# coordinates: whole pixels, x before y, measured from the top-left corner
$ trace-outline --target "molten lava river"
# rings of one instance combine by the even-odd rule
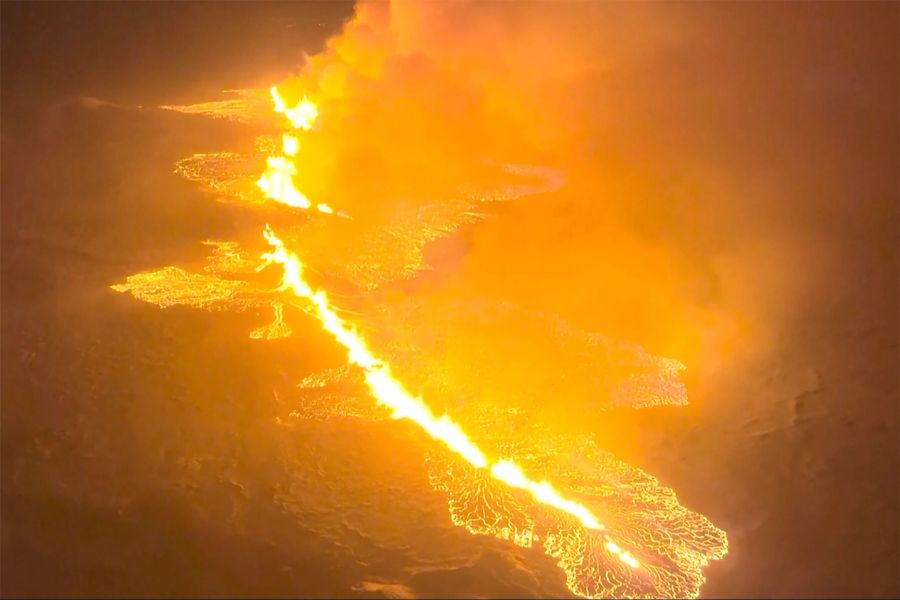
[[[474,158],[469,179],[426,201],[375,216],[360,217],[334,199],[319,199],[301,185],[316,163],[305,159],[304,148],[328,130],[318,127],[320,108],[312,98],[272,89],[231,91],[229,100],[162,109],[240,122],[259,129],[254,152],[196,154],[177,163],[176,172],[214,194],[217,199],[257,215],[258,229],[239,240],[206,240],[207,260],[200,265],[169,266],[131,276],[112,288],[163,308],[180,305],[211,311],[233,311],[272,316],[247,334],[261,344],[308,334],[314,323],[344,359],[294,382],[295,397],[283,399],[278,423],[301,434],[329,422],[356,423],[362,429],[390,425],[424,461],[432,494],[445,498],[449,521],[473,535],[491,536],[525,548],[541,549],[558,566],[571,593],[585,597],[695,597],[704,581],[703,568],[728,552],[726,535],[703,516],[681,506],[674,493],[650,475],[615,458],[590,433],[557,428],[536,407],[558,394],[556,382],[564,378],[597,399],[597,409],[687,403],[679,361],[650,355],[637,346],[580,330],[552,315],[537,313],[511,304],[416,293],[415,280],[435,269],[425,258],[426,246],[484,218],[487,205],[556,191],[565,181],[552,169]],[[391,546],[391,527],[373,522],[367,531],[356,531],[342,512],[341,486],[335,485],[326,498],[315,490],[287,488],[276,493],[276,501],[299,518],[318,517],[319,533],[353,554],[352,536],[380,537],[384,546]],[[313,465],[296,465],[298,482],[306,480],[302,469],[328,470],[329,461],[323,457]],[[391,481],[382,481],[380,502],[392,502],[396,490]],[[549,354],[567,356],[564,366],[545,361]],[[362,591],[387,589],[388,584],[369,583]],[[515,349],[510,349],[507,331],[516,331]],[[319,475],[335,480],[347,475],[338,471]],[[315,453],[327,453],[326,442]]]

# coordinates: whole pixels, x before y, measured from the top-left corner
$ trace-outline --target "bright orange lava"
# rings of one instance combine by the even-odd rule
[[[273,249],[262,256],[266,264],[279,264],[284,268],[280,290],[292,292],[296,296],[308,300],[314,307],[316,316],[323,328],[347,349],[349,361],[363,370],[368,387],[378,403],[391,409],[393,418],[411,420],[432,437],[442,442],[452,451],[477,468],[488,469],[492,476],[510,486],[528,491],[536,501],[555,508],[576,518],[588,529],[603,530],[603,526],[587,507],[562,496],[546,481],[537,482],[527,477],[514,462],[507,460],[491,461],[448,415],[436,416],[422,399],[414,396],[392,375],[390,365],[371,351],[364,338],[331,307],[327,294],[322,290],[314,290],[304,278],[304,267],[299,257],[288,249],[267,225],[264,236]],[[640,566],[635,558],[606,535],[607,549],[624,563],[633,568]]]
[[[279,264],[283,270],[279,293],[289,293],[310,305],[309,313],[346,349],[349,363],[360,370],[377,405],[390,409],[393,418],[409,420],[451,451],[428,462],[431,487],[447,494],[451,521],[474,534],[491,535],[529,548],[537,541],[565,574],[568,589],[584,597],[696,597],[704,580],[703,567],[728,553],[727,536],[704,517],[679,505],[674,493],[651,476],[598,449],[591,440],[561,438],[535,423],[533,428],[518,420],[516,447],[510,451],[505,432],[497,435],[491,428],[509,415],[497,413],[486,420],[466,413],[467,432],[446,414],[436,415],[423,399],[410,393],[384,357],[375,354],[354,323],[343,320],[323,290],[313,288],[304,276],[304,264],[267,225],[264,236],[271,248],[263,257],[267,265]],[[164,308],[180,304],[208,310],[240,310],[263,307],[274,312],[273,321],[250,332],[252,339],[271,340],[291,336],[283,307],[297,305],[246,279],[259,264],[253,254],[234,241],[207,241],[215,248],[203,273],[192,273],[174,266],[132,276],[112,288]],[[271,135],[258,137],[258,155],[196,154],[178,164],[180,173],[223,194],[246,201],[242,187],[256,178],[258,161],[266,159],[265,171],[256,182],[266,199],[297,209],[348,218],[347,214],[303,193],[298,187],[299,155],[313,148],[318,107],[306,97],[291,107],[275,87],[270,90],[276,111],[290,123],[280,138],[280,151],[273,152]],[[423,264],[420,250],[426,242],[446,236],[478,203],[535,194],[534,188],[516,183],[510,193],[504,185],[491,188],[477,200],[445,200],[428,206],[440,210],[399,217],[389,224],[358,229],[367,241],[362,252],[329,267],[366,291],[416,272]],[[575,452],[591,468],[576,476],[566,470],[552,472],[555,481],[603,514],[604,525],[590,507],[562,494],[548,482],[531,479],[518,464],[549,474],[541,458],[564,460]],[[322,252],[332,258],[336,240],[331,219],[310,220],[304,232],[305,259],[318,267]],[[416,328],[420,323],[407,324],[401,306],[396,317],[374,329],[373,345],[380,332]],[[674,360],[653,358],[653,365],[665,364],[663,380],[668,383],[682,366]],[[424,373],[444,371],[440,348],[422,367]],[[469,375],[458,373],[454,384],[470,387],[470,394],[484,394],[482,385],[468,383]],[[210,103],[177,108],[186,112],[210,112]],[[402,351],[390,357],[397,369],[409,365]],[[666,391],[652,400],[661,404],[673,402]],[[515,166],[503,166],[509,176],[521,175]],[[647,354],[629,349],[644,365]],[[419,349],[414,336],[409,348]],[[592,355],[593,342],[583,348]],[[503,486],[513,493],[497,494]],[[499,455],[490,457],[481,447]]]
[[[300,147],[300,140],[295,134],[285,133],[282,137],[282,156],[268,156],[266,170],[257,181],[257,185],[267,198],[296,208],[307,209],[312,208],[312,203],[295,185],[294,178],[297,174],[297,168],[292,158],[296,156]],[[311,129],[318,115],[317,106],[305,97],[295,107],[288,107],[274,85],[271,92],[276,112],[284,114],[295,128],[307,131]],[[334,214],[334,210],[326,203],[317,203],[316,210],[326,214]]]

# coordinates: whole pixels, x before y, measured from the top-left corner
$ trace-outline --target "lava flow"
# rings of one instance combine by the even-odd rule
[[[347,349],[349,361],[364,370],[366,383],[379,404],[392,408],[394,418],[412,420],[432,437],[441,441],[476,468],[487,468],[493,477],[513,487],[526,490],[539,502],[551,506],[575,517],[588,529],[602,530],[606,529],[587,508],[576,502],[563,498],[548,482],[536,482],[527,477],[513,461],[502,460],[491,463],[484,454],[447,415],[436,417],[422,399],[413,396],[395,379],[387,362],[373,355],[365,340],[332,309],[325,291],[312,289],[303,276],[303,264],[295,253],[288,251],[283,242],[267,227],[263,235],[274,250],[263,255],[266,264],[277,263],[283,266],[284,273],[280,290],[288,290],[312,303],[317,317],[325,330]],[[258,183],[269,197],[293,206],[308,208],[312,203],[294,187],[292,177],[296,167],[289,157],[295,157],[299,149],[299,139],[288,132],[282,136],[282,148],[285,156],[269,157],[267,170]],[[276,112],[285,114],[295,128],[310,130],[318,113],[317,107],[305,97],[296,107],[288,108],[274,85],[271,90]],[[638,566],[637,560],[627,551],[622,549],[606,535],[607,549],[634,569]],[[326,211],[319,205],[320,212],[331,212],[328,206]],[[280,321],[280,310],[276,315]]]
[[[412,395],[392,374],[389,363],[373,354],[363,337],[351,326],[343,320],[331,306],[326,291],[313,289],[305,279],[303,264],[297,255],[287,250],[283,242],[267,226],[264,236],[273,249],[262,256],[266,264],[280,264],[284,270],[279,290],[291,292],[298,297],[306,299],[313,305],[315,314],[324,329],[346,348],[349,361],[363,370],[366,382],[377,403],[391,409],[393,418],[412,420],[433,438],[441,441],[452,451],[477,468],[488,469],[492,476],[510,486],[526,490],[540,503],[553,507],[578,519],[585,528],[596,530],[606,529],[588,509],[575,501],[564,498],[547,481],[537,482],[527,477],[516,464],[508,460],[490,461],[477,446],[449,416],[436,417],[424,401]],[[640,565],[633,556],[605,535],[607,550],[633,569]]]
[[[485,372],[466,372],[467,361],[450,353],[452,348],[471,354],[472,339],[461,347],[444,340],[442,332],[459,331],[461,325],[442,322],[458,313],[427,304],[427,313],[410,312],[417,301],[391,302],[351,323],[341,318],[324,291],[315,289],[304,277],[304,265],[296,251],[301,250],[308,263],[354,285],[364,294],[387,282],[415,277],[424,267],[422,249],[426,243],[448,236],[462,223],[477,220],[480,203],[510,200],[559,188],[559,175],[552,171],[501,164],[506,180],[481,188],[461,188],[457,196],[397,211],[389,222],[375,226],[362,220],[353,226],[358,238],[340,240],[346,251],[334,253],[338,224],[329,218],[307,219],[283,239],[299,245],[292,250],[267,227],[264,236],[271,247],[264,262],[284,269],[278,294],[289,293],[311,306],[308,312],[347,350],[348,364],[332,373],[311,373],[300,386],[303,405],[288,415],[289,419],[321,419],[333,414],[375,419],[385,416],[377,407],[388,408],[393,418],[410,420],[441,444],[428,449],[425,457],[432,489],[446,495],[451,522],[474,534],[489,535],[531,548],[536,541],[564,573],[567,589],[583,597],[695,597],[704,581],[703,567],[727,553],[727,536],[704,517],[679,505],[674,493],[651,476],[619,460],[596,444],[590,434],[560,435],[544,427],[520,409],[499,411],[485,400],[454,406],[452,412],[466,424],[466,431],[447,415],[439,415],[406,388],[437,378],[435,401],[440,401],[442,385],[460,397],[483,398],[488,388]],[[246,193],[254,180],[266,199],[297,209],[336,214],[326,203],[315,203],[298,188],[299,154],[322,140],[310,138],[319,110],[306,96],[292,108],[273,87],[274,109],[289,121],[289,130],[275,138],[268,135],[257,138],[258,155],[196,154],[179,162],[177,172],[232,200],[255,205],[259,197]],[[131,276],[111,288],[162,307],[184,305],[211,311],[272,310],[274,321],[250,332],[252,340],[272,340],[292,336],[283,309],[298,302],[277,297],[249,278],[259,264],[252,252],[236,241],[204,241],[213,250],[201,274],[172,266]],[[554,366],[563,377],[570,366],[588,373],[583,394],[632,407],[687,403],[684,387],[678,380],[679,362],[645,354],[640,348],[582,333],[564,332],[554,320],[548,331],[553,337],[537,344],[579,340],[576,364]],[[520,322],[500,320],[482,314],[498,331],[481,322],[468,335],[494,337],[521,330]],[[370,394],[343,389],[336,394],[324,390],[344,377],[355,379],[361,373]],[[552,473],[555,484],[578,495],[579,501],[563,496],[551,483],[530,478],[525,472]],[[250,122],[260,107],[247,101],[242,113],[231,103],[227,114]],[[211,109],[208,104],[175,108],[183,112],[207,114]],[[406,384],[396,379],[394,371],[415,365]],[[526,391],[540,396],[554,392],[539,386]],[[245,91],[240,98],[262,98],[261,92]],[[266,160],[266,171],[256,180],[260,159]],[[531,313],[521,316],[531,323],[545,318]],[[285,506],[289,510],[303,499],[295,497]],[[536,177],[541,184],[521,180],[521,176]],[[373,333],[365,338],[358,333],[363,328]],[[595,389],[597,381],[613,388]],[[402,343],[385,345],[386,337]],[[271,150],[280,140],[280,152]],[[566,457],[578,457],[577,466]]]

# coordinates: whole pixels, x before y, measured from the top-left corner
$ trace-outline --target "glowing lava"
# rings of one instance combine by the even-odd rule
[[[257,182],[258,187],[262,190],[266,197],[290,206],[305,209],[311,206],[309,199],[297,189],[292,179],[296,173],[296,165],[285,156],[270,156],[267,160],[267,169]]]
[[[570,374],[582,382],[571,401],[590,399],[601,407],[687,404],[687,395],[678,375],[683,366],[673,360],[649,355],[637,346],[562,326],[555,317],[501,307],[462,300],[448,309],[433,295],[385,302],[353,322],[343,320],[324,292],[313,288],[304,278],[305,266],[267,227],[265,236],[272,248],[263,258],[283,268],[281,293],[275,295],[252,276],[259,260],[237,241],[206,241],[213,251],[199,273],[172,266],[133,275],[111,288],[163,308],[180,304],[210,311],[272,311],[272,321],[251,331],[250,338],[267,342],[292,335],[284,308],[302,306],[347,350],[349,361],[340,368],[311,374],[299,385],[301,403],[286,405],[278,424],[303,426],[300,420],[324,420],[335,417],[408,419],[441,444],[428,444],[425,459],[431,489],[446,495],[450,521],[471,533],[496,537],[524,547],[538,547],[562,569],[568,589],[583,597],[696,597],[704,581],[703,568],[728,552],[727,536],[702,515],[680,506],[674,492],[648,474],[615,458],[584,432],[559,434],[523,409],[496,407],[489,399],[509,386],[522,407],[556,393],[552,381]],[[399,210],[387,224],[359,223],[349,237],[334,219],[306,219],[286,238],[312,267],[353,285],[361,297],[388,282],[413,278],[426,267],[421,249],[429,242],[449,236],[461,224],[484,218],[480,203],[510,200],[557,189],[563,180],[554,169],[501,163],[503,178],[467,181],[446,198]],[[303,164],[298,161],[319,114],[307,97],[291,108],[275,88],[269,90],[277,113],[286,116],[285,133],[274,138],[260,107],[268,104],[267,89],[239,93],[239,101],[166,108],[265,126],[253,154],[196,154],[179,162],[177,172],[224,197],[256,209],[261,197],[253,188],[254,179],[266,198],[298,209],[336,214],[330,206],[300,192]],[[277,500],[312,528],[342,527],[345,519],[338,511],[316,512],[315,506],[329,505],[331,489],[315,484],[321,473],[309,474],[304,454],[285,456],[292,491]],[[514,355],[484,341],[514,333],[524,341],[526,334],[544,353],[571,348],[578,351],[571,361],[534,362],[527,351]],[[552,369],[548,382],[533,386],[510,381],[512,360],[522,361],[531,369]],[[424,400],[409,393],[407,387],[431,390],[430,399],[452,405],[455,419],[435,414]],[[580,499],[568,499],[548,482],[531,479],[526,473],[552,474],[553,483]],[[403,368],[409,379],[400,383],[393,373]],[[478,326],[460,325],[477,312]],[[259,165],[265,158],[266,170],[259,178]],[[536,320],[541,327],[523,326]]]
[[[296,156],[299,150],[299,139],[294,135],[286,132],[282,137],[282,145],[283,153],[290,158]]]
[[[318,107],[305,96],[293,107],[288,107],[284,99],[280,94],[275,85],[270,90],[276,113],[284,114],[289,120],[295,129],[301,129],[307,131],[311,129],[318,115]]]
[[[300,139],[290,132],[282,135],[282,156],[268,156],[265,171],[256,182],[265,197],[295,208],[308,209],[312,207],[312,202],[295,186],[294,179],[297,174],[297,168],[292,158],[296,157],[300,147]],[[288,108],[276,87],[272,86],[271,93],[276,112],[283,114],[287,117],[295,129],[310,130],[318,114],[318,108],[305,97],[294,107]],[[319,202],[315,207],[319,212],[326,214],[334,214],[334,210],[327,204]]]
[[[366,382],[377,403],[391,409],[393,418],[412,420],[433,438],[442,442],[452,451],[463,458],[476,468],[487,469],[493,477],[513,487],[528,491],[537,502],[556,508],[578,519],[585,528],[596,530],[606,529],[585,506],[563,497],[547,481],[537,482],[528,478],[519,467],[509,460],[490,461],[478,447],[448,415],[436,416],[422,399],[414,396],[392,375],[389,364],[372,353],[363,337],[350,325],[343,320],[331,306],[327,294],[322,290],[314,290],[303,276],[304,265],[297,255],[287,250],[282,241],[267,227],[263,234],[273,249],[262,256],[266,264],[280,264],[283,268],[282,282],[278,290],[288,291],[309,301],[315,309],[315,315],[325,330],[347,349],[349,361],[363,370]],[[605,535],[607,549],[624,563],[633,568],[640,566],[635,558]]]

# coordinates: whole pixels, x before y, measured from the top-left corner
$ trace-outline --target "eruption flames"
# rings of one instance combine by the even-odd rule
[[[285,115],[295,128],[307,131],[311,130],[314,123],[318,115],[318,107],[305,96],[293,107],[288,107],[285,101],[275,85],[270,90],[275,107],[275,112]]]
[[[282,155],[268,157],[266,170],[257,181],[257,185],[266,197],[289,206],[306,210],[312,207],[311,201],[297,189],[293,178],[297,175],[296,165],[291,159],[297,155],[300,147],[300,141],[296,135],[285,133],[282,137]],[[307,131],[311,130],[318,114],[318,108],[305,96],[294,107],[288,107],[274,85],[271,92],[276,112],[285,115],[295,129]],[[317,203],[315,207],[321,213],[334,214],[334,210],[327,203]]]

